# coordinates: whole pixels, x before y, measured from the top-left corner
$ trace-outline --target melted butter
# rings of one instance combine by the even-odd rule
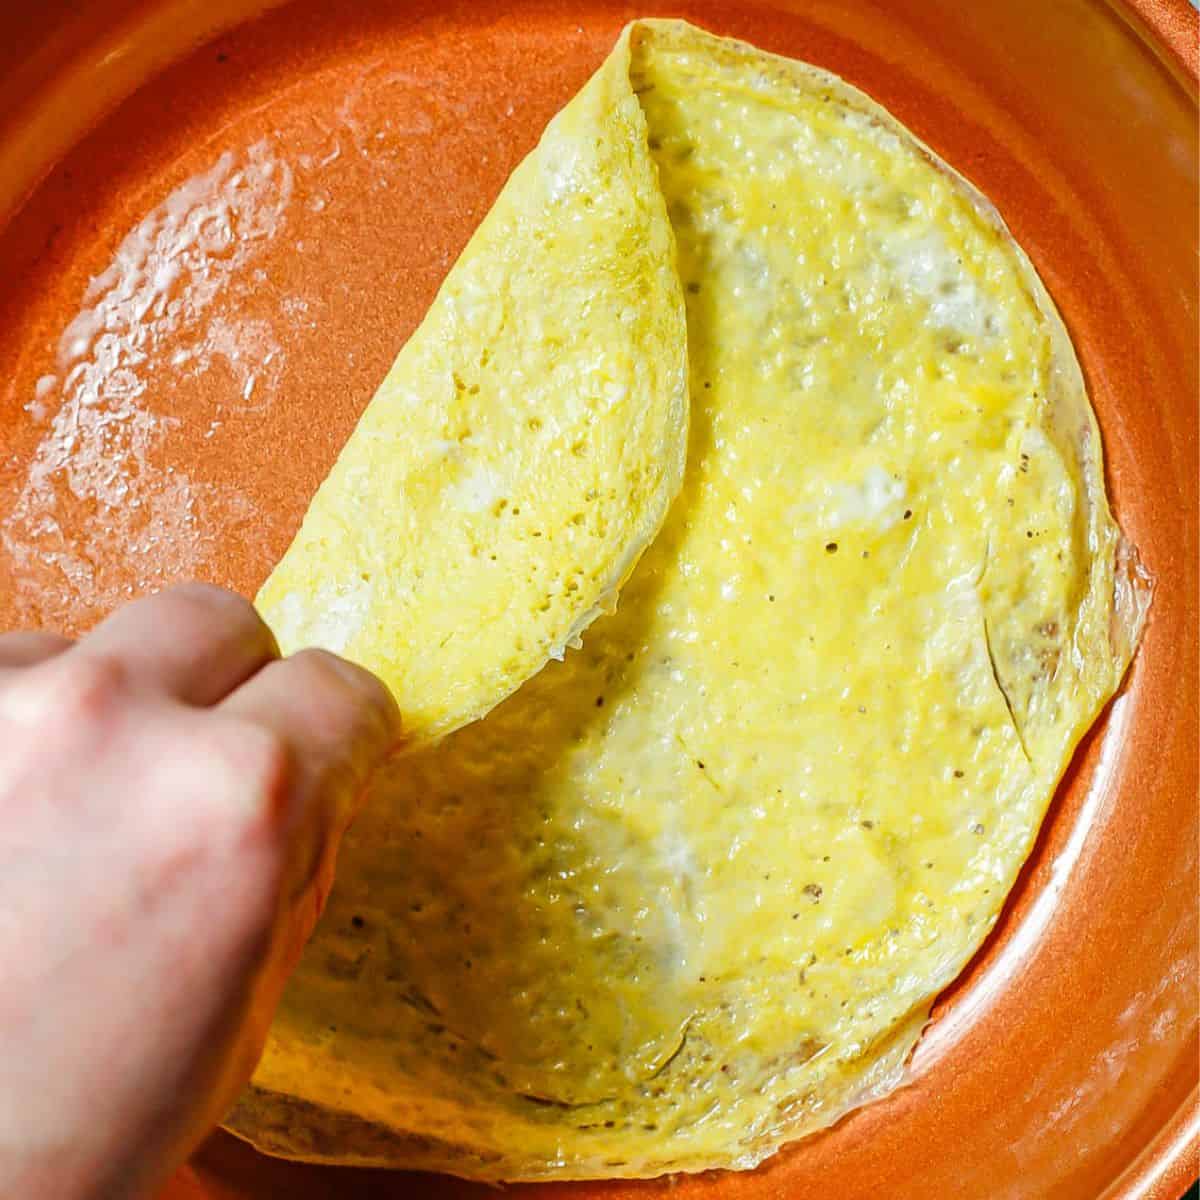
[[[53,612],[65,589],[73,598],[69,626],[95,619],[136,591],[122,576],[129,558],[137,559],[142,586],[153,590],[177,578],[202,574],[218,553],[209,529],[220,522],[252,522],[258,514],[240,489],[216,487],[165,461],[164,446],[177,422],[163,415],[150,398],[158,375],[181,370],[194,374],[226,368],[244,409],[270,391],[279,372],[279,346],[269,322],[221,318],[221,301],[285,223],[294,188],[293,171],[265,138],[241,153],[223,152],[209,169],[182,182],[122,238],[106,266],[89,282],[77,312],[58,336],[53,373],[39,377],[27,408],[42,430],[22,482],[0,510],[0,548],[16,567],[16,589]]]

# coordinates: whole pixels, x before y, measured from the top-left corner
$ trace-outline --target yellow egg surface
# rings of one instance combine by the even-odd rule
[[[294,541],[259,593],[257,604],[285,652],[316,644],[369,667],[387,683],[402,709],[409,744],[427,743],[481,716],[564,649],[607,606],[660,526],[683,480],[688,418],[684,308],[664,203],[646,147],[646,121],[617,56],[549,126],[537,149],[518,167],[440,290],[424,321],[405,345],[309,508]]]
[[[1098,433],[1068,337],[1037,275],[987,202],[868,98],[830,75],[673,22],[637,22],[603,69],[637,97],[675,242],[686,311],[692,427],[683,489],[612,613],[591,626],[581,650],[546,668],[482,721],[389,766],[344,847],[330,905],[286,995],[256,1079],[230,1123],[266,1151],[308,1159],[427,1168],[488,1180],[628,1176],[754,1165],[779,1147],[897,1085],[935,997],[964,967],[995,921],[1076,743],[1121,681],[1144,617],[1149,589],[1107,508]]]

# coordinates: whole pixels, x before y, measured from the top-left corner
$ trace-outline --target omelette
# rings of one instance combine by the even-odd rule
[[[482,716],[552,658],[561,658],[590,622],[613,604],[621,584],[658,530],[683,481],[689,417],[685,312],[664,199],[645,147],[645,123],[636,99],[602,76],[556,119],[537,153],[518,168],[439,291],[419,330],[404,346],[307,510],[298,534],[256,599],[284,652],[314,644],[364,662],[384,680],[400,704],[410,745],[432,741]],[[601,123],[607,136],[580,150]]]
[[[523,235],[519,247],[473,241],[450,278],[490,274],[477,322],[420,329],[403,390],[437,398],[439,422],[469,411],[483,466],[512,449],[488,439],[487,422],[516,376],[484,376],[477,400],[450,390],[448,355],[472,362],[497,324],[558,331],[562,356],[618,357],[639,396],[666,393],[683,353],[691,402],[685,475],[660,531],[626,521],[641,555],[612,611],[589,627],[581,647],[535,673],[506,659],[517,638],[540,654],[555,640],[519,585],[482,598],[446,591],[443,612],[392,629],[388,614],[407,578],[384,581],[400,511],[429,515],[456,483],[440,477],[412,501],[406,474],[335,474],[316,502],[349,531],[281,564],[310,634],[328,620],[321,597],[330,580],[365,571],[373,617],[341,648],[407,687],[408,656],[445,628],[462,640],[458,658],[411,668],[419,710],[476,714],[521,676],[532,675],[485,717],[441,738],[442,718],[383,771],[344,846],[330,903],[285,995],[260,1066],[228,1125],[265,1151],[300,1159],[432,1169],[483,1180],[638,1177],[719,1167],[745,1168],[898,1084],[936,996],[961,971],[993,926],[1076,744],[1121,682],[1145,618],[1151,587],[1107,507],[1099,435],[1069,338],[1043,284],[989,203],[878,105],[832,75],[675,22],[631,25],[593,79],[553,123],[498,202]],[[568,527],[576,476],[566,467],[509,501],[548,514],[529,569],[568,572],[579,551]],[[416,401],[364,418],[383,446],[413,438],[405,463],[446,434],[412,422]],[[603,493],[660,468],[632,426],[637,469],[586,484]],[[552,424],[575,393],[551,375],[541,420]],[[505,357],[506,372],[541,354],[535,337]],[[636,224],[627,241],[603,234],[613,217]],[[686,308],[676,327],[665,260]],[[518,271],[545,278],[545,287],[507,288]],[[620,265],[597,265],[611,244],[628,248]],[[598,270],[582,294],[561,283]],[[465,678],[475,700],[446,704]],[[478,681],[501,663],[504,687]],[[475,624],[494,601],[498,625]]]

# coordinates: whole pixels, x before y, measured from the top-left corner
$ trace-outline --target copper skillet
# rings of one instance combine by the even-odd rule
[[[891,0],[874,4],[829,0],[680,0],[670,12],[833,69],[871,93],[992,197],[1056,295],[1078,347],[1103,430],[1114,506],[1159,583],[1150,627],[1126,689],[1081,749],[995,934],[939,1007],[913,1062],[911,1085],[747,1174],[686,1179],[670,1194],[724,1200],[983,1197],[1175,1198],[1200,1171],[1197,1087],[1197,13],[1183,0]],[[241,292],[239,319],[268,321],[303,284],[311,318],[273,324],[279,351],[271,404],[227,404],[244,381],[210,371],[198,385],[169,374],[169,338],[148,404],[181,421],[147,468],[147,488],[185,472],[199,490],[195,519],[138,556],[93,538],[94,583],[69,585],[50,573],[33,601],[17,587],[18,563],[0,543],[0,627],[23,619],[86,628],[106,595],[195,573],[253,592],[392,356],[514,162],[605,53],[622,22],[644,11],[619,2],[364,0],[353,7],[303,0],[254,20],[262,0],[45,0],[0,9],[0,362],[0,521],[19,493],[39,444],[27,406],[86,287],[130,230],[179,183],[265,137],[291,155],[351,92],[360,124],[394,118],[376,153],[397,156],[389,189],[334,164],[307,182],[295,238],[256,261],[269,283]],[[171,1199],[484,1196],[492,1192],[441,1178],[309,1168],[269,1161],[218,1135],[171,1184]],[[668,1190],[656,1182],[512,1188],[533,1198],[639,1198]],[[62,512],[69,534],[87,535],[87,512]]]

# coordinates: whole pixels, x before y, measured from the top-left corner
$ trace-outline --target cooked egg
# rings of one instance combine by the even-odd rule
[[[260,591],[257,602],[285,653],[307,645],[321,646],[366,664],[386,681],[401,706],[409,745],[427,743],[484,714],[566,647],[610,602],[662,522],[682,482],[687,441],[686,352],[682,292],[673,261],[673,242],[653,164],[645,153],[645,118],[625,83],[620,95],[601,77],[549,127],[539,152],[515,173],[393,366],[309,507],[293,543]],[[609,136],[597,146],[588,135],[601,118]]]
[[[684,487],[610,615],[482,721],[389,766],[345,845],[330,905],[286,995],[262,1063],[231,1123],[266,1150],[302,1158],[435,1169],[487,1180],[627,1176],[754,1165],[780,1147],[897,1085],[935,997],[963,968],[996,920],[1075,744],[1119,683],[1135,644],[1149,592],[1105,502],[1099,439],[1068,336],[1034,270],[985,200],[869,99],[830,75],[670,21],[636,23],[568,114],[587,112],[576,141],[543,143],[521,174],[522,234],[530,240],[603,164],[635,95],[685,298],[691,425]],[[599,354],[623,326],[606,320],[598,338],[569,287],[544,286],[521,296],[538,316]],[[560,281],[589,260],[593,216],[584,210],[541,268]],[[620,304],[636,307],[638,263],[632,260]]]

